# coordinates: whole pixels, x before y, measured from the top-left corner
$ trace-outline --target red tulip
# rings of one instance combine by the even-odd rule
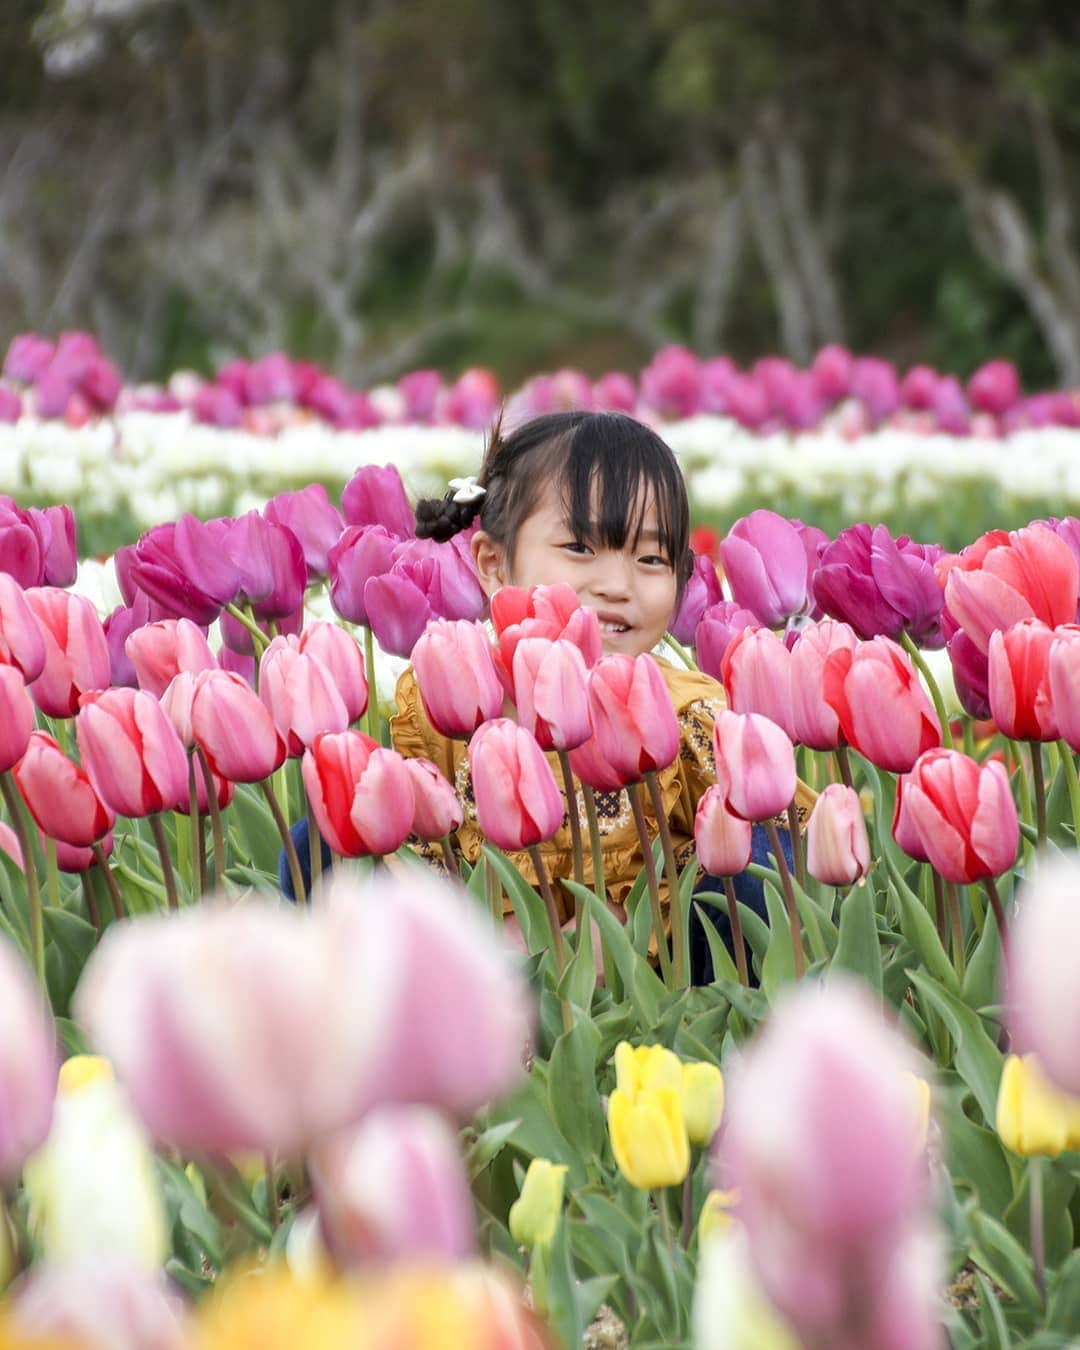
[[[713,783],[700,799],[695,816],[694,832],[697,856],[704,872],[717,877],[735,876],[744,870],[750,860],[752,852],[752,825],[749,821],[733,814],[726,805],[726,794],[722,786]]]
[[[570,750],[588,740],[592,733],[590,721],[587,682],[588,673],[580,648],[565,639],[526,638],[518,643],[513,658],[514,696],[519,724],[535,736],[542,749]]]
[[[599,751],[625,784],[640,781],[645,773],[665,768],[676,759],[680,745],[679,726],[663,675],[656,661],[648,653],[632,657],[621,653],[602,656],[589,673],[588,686],[590,717]]]
[[[361,732],[344,731],[317,735],[302,761],[303,782],[322,836],[336,853],[349,857],[383,855],[395,852],[410,834],[415,811],[413,786],[403,758],[395,751],[382,748]]]
[[[5,773],[13,767],[26,751],[35,722],[35,710],[24,683],[23,676],[17,668],[0,664],[0,773]]]
[[[490,602],[491,618],[497,637],[496,666],[508,695],[513,693],[513,658],[517,643],[526,637],[564,638],[580,648],[588,669],[596,664],[602,653],[602,640],[596,610],[582,605],[572,586],[565,583],[527,588],[504,586],[495,593]]]
[[[85,696],[76,719],[76,733],[81,761],[101,799],[119,814],[137,818],[165,810],[186,810],[188,803],[188,766],[184,748],[174,728],[158,701],[146,691],[121,688]]]
[[[350,724],[363,714],[367,707],[369,698],[364,656],[356,640],[345,629],[330,621],[320,621],[312,624],[299,635],[300,652],[317,657],[331,673],[338,692],[345,704]]]
[[[498,718],[484,724],[469,743],[469,762],[480,828],[488,839],[499,848],[509,851],[526,849],[553,836],[563,821],[564,802],[547,760],[532,736],[509,719]]]
[[[725,806],[736,815],[748,821],[765,821],[786,810],[795,795],[797,779],[793,745],[783,729],[759,713],[740,714],[725,709],[720,712],[714,725],[713,742],[718,784],[723,792]]]
[[[791,654],[782,640],[768,628],[748,627],[737,633],[726,649],[721,666],[721,679],[726,691],[729,707],[736,712],[754,712],[762,714],[778,724],[794,739],[793,706],[791,691]]]
[[[1073,749],[1080,749],[1080,626],[1070,624],[1056,628],[1049,652],[1048,673],[1053,713],[1061,736]]]
[[[31,734],[27,750],[13,771],[21,794],[37,825],[47,835],[75,846],[86,847],[100,840],[114,824],[115,814],[99,797],[86,772],[67,757],[53,738],[40,730]]]
[[[993,719],[1003,734],[1013,739],[1040,741],[1056,740],[1059,736],[1049,681],[1049,655],[1055,636],[1054,631],[1037,619],[1022,620],[1006,630],[996,630],[990,635],[988,671],[989,702]]]
[[[503,689],[495,669],[491,644],[482,625],[462,620],[435,619],[429,623],[413,649],[412,660],[424,709],[433,727],[443,736],[467,740],[486,719],[499,716],[503,705]]]
[[[454,788],[434,763],[424,757],[406,758],[405,766],[411,780],[414,794],[414,814],[411,833],[422,841],[437,841],[459,828],[464,820],[462,805]]]
[[[38,678],[45,666],[45,641],[33,611],[27,603],[23,590],[15,578],[0,570],[0,664],[18,667],[27,683]]]
[[[825,885],[848,886],[867,874],[870,864],[870,849],[865,820],[858,795],[853,788],[834,783],[824,789],[814,806],[807,828],[807,872]]]
[[[124,651],[134,667],[140,687],[159,699],[179,671],[197,672],[217,668],[218,664],[203,631],[189,619],[181,618],[148,623],[132,632],[124,642]]]
[[[30,686],[31,695],[39,708],[50,717],[70,717],[76,712],[81,694],[110,687],[111,661],[103,626],[91,602],[84,597],[54,588],[39,588],[26,591],[25,597],[38,622],[45,644],[45,664],[41,674]]]
[[[259,696],[270,712],[277,730],[285,741],[289,756],[298,756],[311,745],[317,734],[347,730],[350,720],[348,711],[330,671],[316,656],[303,652],[296,637],[276,637],[262,655],[260,667]]]
[[[257,695],[241,677],[227,671],[204,671],[194,679],[191,706],[191,731],[194,740],[206,755],[211,771],[235,782],[259,782],[276,770],[286,758],[286,745],[276,728],[269,712]]]
[[[964,884],[999,875],[1014,866],[1019,840],[1019,823],[1006,771],[999,761],[991,759],[980,764],[958,752],[936,747],[921,755],[904,784],[904,805],[917,832],[930,863],[946,880]]]
[[[939,720],[906,652],[890,639],[879,636],[851,651],[843,647],[832,652],[826,660],[823,675],[823,695],[837,715],[845,740],[874,764],[891,772],[907,772],[922,752],[941,743]]]
[[[831,620],[825,620],[802,630],[791,651],[790,674],[793,740],[815,750],[834,750],[842,744],[843,738],[837,714],[824,697],[824,666],[831,652],[842,648],[854,653],[858,643],[854,630],[847,624]]]

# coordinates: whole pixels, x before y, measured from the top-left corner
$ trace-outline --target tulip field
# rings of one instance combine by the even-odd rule
[[[669,349],[639,377],[540,376],[511,398],[507,416],[584,404],[646,416],[679,451],[699,517],[692,574],[655,653],[605,653],[601,617],[566,584],[484,591],[465,533],[443,544],[416,535],[415,491],[474,471],[500,392],[484,371],[448,384],[426,371],[367,394],[283,356],[134,390],[86,335],[13,342],[0,389],[0,742],[0,1346],[186,1350],[612,1346],[840,1350],[1080,1345],[1080,523],[1079,394],[1022,394],[1011,366],[992,361],[968,382],[826,349],[807,372],[770,359],[748,372]],[[961,459],[955,481],[983,485],[938,538],[893,526],[899,480],[933,497]],[[812,505],[810,462],[824,467],[835,519],[756,492],[782,471]],[[603,830],[624,830],[634,867],[625,888],[604,861]],[[400,730],[411,697],[446,755],[419,753]],[[691,728],[672,704],[677,681],[716,692]],[[702,791],[672,806],[671,775],[692,758]],[[109,554],[88,559],[84,510]],[[743,899],[748,876],[764,886],[761,912]],[[694,984],[698,945],[709,954],[709,982]]]

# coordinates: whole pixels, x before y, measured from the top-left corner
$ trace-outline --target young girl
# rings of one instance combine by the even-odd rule
[[[489,597],[504,585],[571,584],[582,603],[598,611],[605,651],[636,655],[651,651],[661,642],[690,574],[689,513],[685,482],[671,449],[651,429],[623,414],[572,412],[540,416],[505,436],[495,427],[475,489],[417,503],[417,535],[444,541],[480,520],[470,544],[482,587]],[[713,721],[725,702],[722,687],[710,677],[659,660],[681,729],[681,755],[658,776],[680,866],[692,856],[694,817],[699,798],[715,779],[712,745]],[[472,863],[479,858],[482,839],[477,822],[465,744],[439,736],[426,719],[412,670],[404,672],[397,687],[397,713],[390,722],[393,745],[402,755],[430,758],[456,787],[467,817],[457,836],[462,855]],[[608,897],[620,908],[642,865],[641,848],[626,791],[596,794]],[[573,875],[569,822],[540,851],[553,878]],[[695,983],[712,980],[711,961],[701,925],[692,915],[691,954]],[[746,873],[737,883],[738,897],[765,917],[761,885]],[[764,830],[755,827],[755,860],[766,862],[768,846]],[[529,881],[536,882],[527,853],[512,858]],[[727,919],[714,910],[718,929],[728,938]],[[438,844],[421,848],[435,861],[439,858]],[[722,883],[706,880],[698,889],[722,890]],[[591,880],[592,859],[586,850],[586,880]],[[567,919],[573,909],[567,896],[562,895]]]

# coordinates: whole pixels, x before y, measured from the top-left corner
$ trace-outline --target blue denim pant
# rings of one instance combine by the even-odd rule
[[[713,962],[704,927],[696,907],[692,907],[689,929],[691,976],[694,985],[710,984],[714,978]],[[736,898],[768,923],[763,883],[745,870],[733,879]],[[302,818],[291,830],[306,890],[310,890],[311,880],[309,830],[307,818]],[[754,824],[752,832],[752,862],[767,866],[771,859],[771,845],[765,827]],[[708,916],[733,957],[734,949],[729,920],[722,910],[710,907]],[[278,861],[278,877],[281,890],[294,903],[296,898],[285,853],[282,848]],[[697,880],[694,892],[724,892],[724,880],[703,873]],[[790,836],[785,829],[777,831],[789,868],[793,863]],[[321,840],[323,872],[332,866],[332,853],[325,840]],[[750,963],[750,952],[747,948],[748,967]]]

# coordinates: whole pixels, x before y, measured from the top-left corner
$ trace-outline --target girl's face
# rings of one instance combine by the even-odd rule
[[[471,541],[481,583],[488,597],[505,584],[526,587],[567,582],[573,587],[582,603],[598,611],[605,652],[635,655],[651,650],[662,638],[673,615],[678,581],[671,563],[660,552],[655,504],[649,504],[644,513],[641,533],[633,548],[629,540],[618,550],[577,540],[568,526],[565,507],[553,484],[542,491],[535,508],[518,529],[511,567],[504,549],[481,530]]]

